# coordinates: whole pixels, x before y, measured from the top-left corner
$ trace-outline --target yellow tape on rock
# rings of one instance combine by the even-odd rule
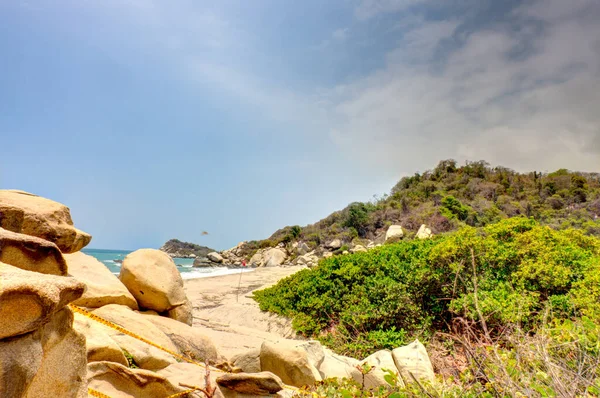
[[[174,357],[201,367],[206,368],[206,365],[172,351],[141,336],[124,328],[117,324],[105,319],[82,308],[73,304],[68,304],[69,308],[73,311],[104,325],[152,346],[165,352],[166,352]],[[88,388],[88,395],[89,395],[99,398],[111,398],[111,397],[93,389]],[[164,398],[176,398],[181,397],[198,390],[199,389],[190,389]],[[284,388],[296,392],[300,392],[301,390],[292,386],[284,385]],[[210,366],[207,367],[211,370],[220,373],[228,373],[220,369]],[[314,392],[309,394],[314,398],[322,398]]]

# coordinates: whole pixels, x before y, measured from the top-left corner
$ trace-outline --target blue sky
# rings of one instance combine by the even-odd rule
[[[173,237],[225,250],[243,240],[263,239],[282,226],[312,223],[353,201],[372,199],[372,195],[386,193],[401,176],[434,167],[440,159],[483,160],[520,170],[553,170],[561,167],[600,172],[600,3],[596,0],[541,0],[537,1],[449,0],[232,1],[82,0],[0,1],[0,140],[3,150],[0,159],[0,188],[22,189],[65,203],[71,208],[76,226],[94,235],[91,248],[123,248],[156,247]]]

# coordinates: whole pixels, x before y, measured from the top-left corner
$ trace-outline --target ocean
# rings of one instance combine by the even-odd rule
[[[173,258],[174,261],[183,279],[192,279],[222,275],[235,274],[242,272],[249,272],[253,269],[230,269],[225,267],[203,268],[193,268],[193,263],[194,259],[188,258]],[[86,249],[81,250],[85,253],[94,257],[104,264],[113,274],[118,275],[120,271],[121,265],[117,260],[121,261],[132,251],[118,250],[96,249]]]

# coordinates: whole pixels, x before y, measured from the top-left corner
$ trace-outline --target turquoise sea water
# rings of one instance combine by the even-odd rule
[[[193,268],[193,259],[185,258],[173,258],[174,261],[183,279],[190,279],[214,276],[231,274],[240,272],[240,270],[233,269],[229,269],[225,267],[207,268]],[[132,251],[118,250],[96,249],[86,249],[81,250],[85,253],[94,257],[104,264],[113,274],[118,275],[121,267],[120,261],[121,261]],[[251,270],[243,270],[246,272]]]

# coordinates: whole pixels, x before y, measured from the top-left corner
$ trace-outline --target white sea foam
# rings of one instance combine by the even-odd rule
[[[243,273],[250,272],[254,269],[232,269],[224,267],[217,267],[215,268],[195,268],[194,270],[187,272],[181,272],[181,275],[184,280],[218,276]]]

